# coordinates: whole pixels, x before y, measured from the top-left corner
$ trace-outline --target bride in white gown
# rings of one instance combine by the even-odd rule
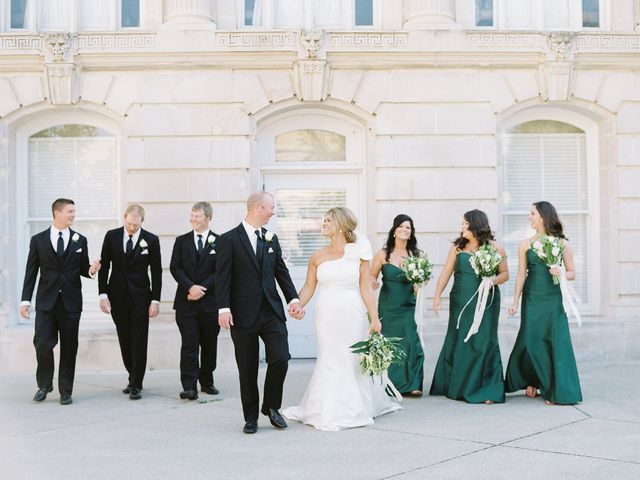
[[[356,238],[354,231],[358,222],[352,212],[345,208],[337,207],[328,211],[323,221],[322,233],[331,239],[330,245],[314,253],[310,258],[306,281],[299,295],[302,306],[308,303],[317,287],[317,295],[314,310],[314,319],[317,338],[317,360],[313,374],[300,405],[283,409],[283,416],[314,426],[318,430],[336,431],[341,429],[371,425],[374,417],[402,408],[385,393],[385,386],[380,384],[380,379],[363,374],[360,369],[358,356],[352,353],[350,345],[365,339],[371,331],[380,332],[381,328],[371,287],[370,260],[372,256],[371,246],[366,238]]]

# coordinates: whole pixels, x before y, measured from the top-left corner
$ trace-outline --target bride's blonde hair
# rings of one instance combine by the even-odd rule
[[[357,226],[357,219],[353,212],[347,208],[343,207],[334,207],[327,211],[325,215],[331,218],[337,227],[343,234],[348,244],[349,243],[354,243],[356,240],[355,230]]]

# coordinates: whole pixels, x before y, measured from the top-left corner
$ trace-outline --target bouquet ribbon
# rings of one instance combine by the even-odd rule
[[[581,318],[576,305],[574,299],[577,296],[575,292],[568,282],[566,274],[566,270],[562,267],[560,267],[560,288],[562,296],[562,300],[563,308],[568,318],[573,314],[578,324],[578,326],[582,326]]]
[[[417,327],[417,331],[418,335],[423,351],[425,350],[425,345],[422,333],[423,323],[424,299],[423,291],[425,287],[421,287],[417,292],[416,303],[414,315],[414,319]]]
[[[459,329],[460,320],[465,310],[477,295],[478,297],[474,313],[473,321],[467,335],[464,340],[465,344],[469,340],[472,335],[476,334],[479,330],[490,293],[492,294],[492,302],[493,300],[493,282],[491,277],[482,277],[482,280],[478,288],[474,294],[465,305],[458,316],[456,329]]]
[[[385,370],[381,375],[381,382],[384,386],[385,391],[390,392],[395,399],[399,401],[399,402],[403,400],[402,396],[388,376],[388,372]]]

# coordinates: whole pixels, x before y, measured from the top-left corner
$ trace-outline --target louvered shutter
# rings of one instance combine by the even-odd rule
[[[519,242],[533,234],[528,224],[528,215],[532,202],[547,200],[555,206],[563,223],[565,233],[573,248],[577,279],[573,284],[583,303],[588,302],[589,271],[587,226],[588,222],[588,186],[586,156],[586,141],[584,133],[571,133],[569,134],[505,134],[503,146],[504,172],[504,203],[503,218],[504,242],[509,258],[509,267],[512,274],[507,286],[507,295],[512,298],[515,284],[515,273],[517,269],[517,252]]]

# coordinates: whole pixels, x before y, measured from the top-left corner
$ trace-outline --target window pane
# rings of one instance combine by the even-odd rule
[[[493,0],[476,0],[476,26],[493,26]]]
[[[254,25],[253,20],[254,22],[254,16],[255,6],[256,0],[245,0],[244,19],[244,25],[249,26]]]
[[[369,26],[373,25],[373,0],[355,0],[355,24],[358,26]]]
[[[599,27],[599,0],[582,0],[582,11],[583,27],[590,27],[594,28]]]
[[[140,27],[140,0],[122,0],[121,7],[121,27]]]
[[[105,131],[96,127],[88,125],[69,124],[51,127],[41,131],[33,135],[32,138],[53,137],[109,137],[112,135]]]
[[[308,129],[289,132],[280,135],[276,137],[276,162],[333,162],[346,160],[346,138],[336,133],[322,130],[315,130]]]
[[[26,8],[28,0],[11,0],[11,28],[20,28],[18,29],[26,28],[27,19],[26,18],[27,9]]]
[[[278,216],[278,236],[285,261],[294,266],[306,266],[311,255],[315,251],[327,245],[327,239],[321,233],[322,220],[325,212],[331,208],[339,206],[346,207],[346,189],[282,189],[275,192]]]

